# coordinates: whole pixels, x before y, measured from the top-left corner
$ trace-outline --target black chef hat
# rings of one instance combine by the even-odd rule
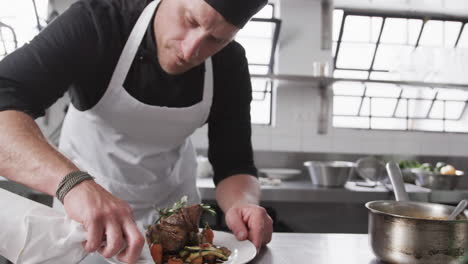
[[[250,19],[254,15],[260,10],[267,4],[268,0],[204,0],[224,17],[228,22],[238,27],[238,28],[242,28]]]

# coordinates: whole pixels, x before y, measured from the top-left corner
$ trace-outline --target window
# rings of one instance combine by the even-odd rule
[[[47,16],[47,10],[48,0],[25,0],[21,1],[0,1],[0,60],[8,54],[33,38],[46,24],[45,19]]]
[[[468,115],[466,110],[468,101],[468,76],[463,71],[467,65],[468,30],[466,25],[468,19],[458,18],[433,17],[429,18],[421,16],[404,17],[397,14],[367,14],[360,11],[334,10],[333,52],[335,64],[334,77],[343,80],[334,83],[333,126],[350,128],[448,132],[468,132]]]
[[[258,13],[254,17],[237,35],[236,40],[245,48],[251,74],[269,74],[273,73],[274,67],[274,56],[278,40],[280,25],[280,20],[274,18],[274,5],[268,4]],[[252,96],[251,113],[252,123],[267,125],[271,124],[272,116],[272,93],[273,81],[266,79],[256,78],[252,78]]]

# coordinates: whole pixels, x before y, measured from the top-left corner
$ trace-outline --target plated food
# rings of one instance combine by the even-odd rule
[[[172,208],[159,209],[159,218],[151,225],[146,228],[146,240],[149,247],[153,259],[156,264],[202,264],[206,263],[211,264],[218,263],[222,263],[227,260],[232,252],[227,248],[213,245],[214,233],[207,223],[201,230],[198,225],[203,212],[216,213],[213,209],[206,205],[202,204],[187,205],[187,198],[185,195],[181,200],[174,204]]]

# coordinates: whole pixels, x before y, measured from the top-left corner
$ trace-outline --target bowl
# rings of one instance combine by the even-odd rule
[[[415,181],[416,185],[427,188],[431,189],[440,190],[452,190],[456,188],[465,172],[457,170],[455,175],[445,175],[438,173],[430,172],[423,169],[416,168],[411,170],[416,177]]]
[[[307,161],[303,164],[308,170],[311,177],[311,182],[315,185],[326,187],[343,187],[351,176],[352,170],[355,166],[355,162],[339,161]]]
[[[302,173],[301,172],[301,171],[296,169],[278,168],[263,168],[259,169],[260,173],[264,174],[267,178],[284,180],[288,180]]]

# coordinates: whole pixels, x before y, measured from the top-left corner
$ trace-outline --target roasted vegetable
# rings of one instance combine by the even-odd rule
[[[209,227],[208,223],[206,223],[204,228],[201,233],[201,237],[202,243],[208,243],[212,244],[213,243],[214,235],[213,230]]]
[[[162,264],[163,262],[163,252],[162,245],[158,243],[159,244],[154,244],[153,242],[150,247],[151,257],[152,255],[153,261],[157,264]]]
[[[182,259],[174,257],[171,257],[170,259],[169,257],[168,264],[184,264],[184,261]]]

